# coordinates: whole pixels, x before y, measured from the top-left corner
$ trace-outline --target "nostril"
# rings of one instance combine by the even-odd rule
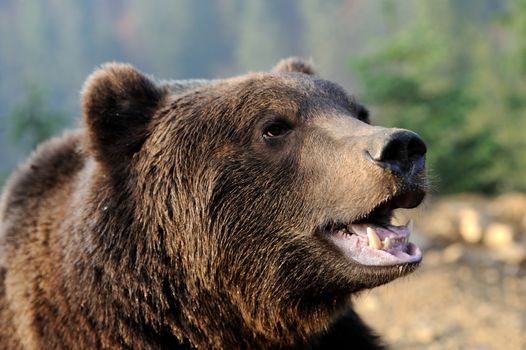
[[[398,162],[408,157],[406,148],[401,139],[392,139],[385,145],[380,154],[380,157],[375,160],[386,162]]]
[[[427,152],[427,148],[425,144],[421,138],[416,135],[413,136],[415,137],[410,138],[407,145],[407,155],[409,159],[417,159],[424,156]]]

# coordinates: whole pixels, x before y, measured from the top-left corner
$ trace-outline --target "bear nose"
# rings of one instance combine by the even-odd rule
[[[425,156],[427,149],[425,143],[416,133],[406,130],[397,130],[375,140],[368,151],[371,158],[377,165],[401,175],[413,174],[422,170],[425,166]]]

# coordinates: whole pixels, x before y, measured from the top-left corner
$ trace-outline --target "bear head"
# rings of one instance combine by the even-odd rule
[[[125,275],[132,269],[141,273],[136,289],[143,291],[149,319],[162,319],[178,336],[196,344],[235,344],[239,339],[268,340],[270,344],[297,344],[325,330],[351,307],[351,294],[383,284],[412,271],[418,266],[422,255],[418,247],[408,241],[410,228],[390,224],[394,209],[417,207],[426,193],[425,157],[426,146],[414,132],[371,125],[367,110],[336,84],[319,78],[310,64],[298,59],[281,61],[270,73],[253,73],[229,79],[189,83],[186,89],[182,84],[157,82],[126,64],[106,64],[88,79],[83,92],[84,119],[87,131],[86,147],[101,175],[96,182],[98,201],[108,203],[111,208],[95,220],[94,227],[104,227],[106,245]]]

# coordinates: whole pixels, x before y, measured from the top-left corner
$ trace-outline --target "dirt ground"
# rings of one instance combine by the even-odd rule
[[[425,252],[423,263],[419,270],[409,276],[363,294],[357,298],[357,309],[371,327],[375,329],[393,349],[442,349],[513,350],[526,349],[526,265],[508,265],[497,262],[491,258],[491,252],[478,247],[471,247],[457,243],[446,247],[433,247]]]

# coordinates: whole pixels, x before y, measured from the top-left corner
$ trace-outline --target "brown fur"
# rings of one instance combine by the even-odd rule
[[[411,186],[421,187],[423,178],[411,184],[357,156],[362,145],[386,129],[366,125],[367,113],[337,85],[314,77],[312,66],[296,59],[281,62],[272,73],[255,73],[231,79],[190,84],[187,89],[156,83],[127,65],[108,64],[89,77],[83,92],[84,127],[43,144],[7,184],[0,205],[0,347],[7,349],[85,349],[252,348],[351,346],[355,348],[380,348],[375,337],[352,310],[351,294],[384,283],[412,270],[415,266],[369,268],[345,259],[332,244],[315,232],[327,219],[350,222],[367,214],[372,208]],[[287,119],[295,129],[286,139],[268,140],[261,136],[266,125],[278,117]]]

